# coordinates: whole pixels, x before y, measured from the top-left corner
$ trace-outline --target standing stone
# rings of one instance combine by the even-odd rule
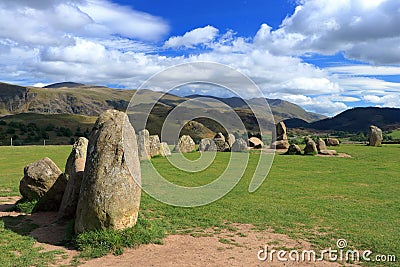
[[[150,145],[149,141],[150,137],[149,131],[146,129],[139,131],[138,136],[138,141],[137,139],[138,145],[139,160],[148,160],[151,158],[150,153]]]
[[[288,140],[287,133],[287,129],[284,123],[285,122],[280,122],[276,124],[276,129],[275,133],[273,133],[271,148],[278,149],[288,149],[290,145]]]
[[[199,151],[202,152],[207,152],[205,151],[212,152],[217,152],[217,147],[213,140],[209,138],[203,138],[205,139],[201,139],[199,146]]]
[[[150,155],[152,157],[159,155],[160,155],[160,140],[158,135],[152,135],[149,137]]]
[[[81,184],[82,182],[86,159],[87,152],[88,140],[83,137],[79,137],[77,141],[74,144],[71,152],[67,160],[65,170],[65,174],[69,177],[68,181],[62,200],[58,214],[58,219],[67,219],[74,218],[76,213],[76,208],[78,203]]]
[[[33,163],[27,165],[24,169],[24,176],[20,182],[19,190],[24,199],[31,201],[32,200],[37,200],[43,197],[47,193],[57,180],[62,174],[62,172],[52,160],[46,157]]]
[[[371,125],[369,129],[369,146],[380,146],[382,142],[383,138],[382,134],[382,130],[376,126]]]
[[[316,144],[317,146],[317,150],[319,151],[323,150],[327,150],[327,148],[325,143],[323,139],[319,138],[318,139]]]
[[[41,197],[35,206],[34,210],[35,212],[40,211],[58,211],[60,207],[65,190],[68,182],[67,177],[64,173],[61,173],[60,175],[51,187],[42,198]]]
[[[241,152],[248,151],[248,147],[246,141],[244,139],[240,138],[239,138],[237,139],[236,139],[232,146],[231,151],[234,152]]]
[[[163,157],[171,156],[171,152],[169,147],[167,143],[165,142],[161,142],[160,145],[160,150],[159,148],[160,154]]]
[[[118,229],[122,229],[134,226],[137,220],[138,213],[140,202],[141,190],[140,185],[141,181],[140,166],[135,132],[126,114],[122,112],[114,110],[107,110],[99,116],[90,135],[89,140],[85,170],[80,192],[76,215],[75,226],[75,232],[79,233],[96,229],[103,229],[107,228]]]
[[[229,151],[230,149],[229,143],[226,140],[223,134],[219,132],[214,138],[213,141],[215,143],[218,152],[222,152]]]
[[[195,148],[195,143],[192,138],[188,135],[182,135],[177,145],[175,146],[174,151],[184,153],[192,152]]]
[[[250,147],[257,149],[262,148],[264,144],[263,143],[259,138],[255,137],[251,137],[250,139],[249,137],[249,143]]]
[[[338,139],[334,138],[326,138],[325,141],[326,145],[329,146],[337,146],[341,143],[340,142]]]
[[[287,152],[286,153],[286,154],[291,155],[301,155],[302,153],[301,149],[298,145],[294,144],[293,144],[291,145],[290,145]]]
[[[227,140],[226,140],[230,148],[231,148],[236,139],[234,135],[232,134],[228,134],[228,136]]]
[[[304,154],[307,155],[313,155],[318,154],[318,150],[315,142],[310,138],[308,138],[306,143],[306,147],[304,149]]]

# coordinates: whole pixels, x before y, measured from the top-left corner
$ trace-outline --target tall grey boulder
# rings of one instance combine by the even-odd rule
[[[276,124],[275,129],[276,127],[275,132],[272,138],[272,141],[271,148],[278,149],[288,149],[290,145],[288,140],[287,133],[287,129],[284,123],[285,122],[280,122]]]
[[[142,160],[148,160],[151,158],[150,151],[150,141],[149,143],[150,136],[149,131],[146,129],[140,131],[139,130],[137,139],[138,147],[139,159]]]
[[[248,151],[248,147],[246,142],[243,138],[240,138],[236,139],[232,146],[231,151],[234,152],[243,152]]]
[[[310,138],[308,138],[306,142],[306,147],[304,149],[304,154],[307,155],[313,155],[318,154],[318,151],[316,143]]]
[[[151,135],[149,138],[150,156],[152,157],[156,157],[154,156],[160,155],[160,140],[158,135]]]
[[[141,180],[140,167],[136,137],[134,129],[130,123],[128,117],[125,113],[114,110],[107,110],[99,116],[90,135],[89,140],[85,170],[80,192],[75,221],[75,232],[78,233],[91,230],[108,228],[117,229],[122,229],[134,226],[137,220],[138,212],[140,203],[141,189],[140,184]]]
[[[192,138],[188,135],[182,135],[179,140],[178,144],[175,146],[174,151],[184,153],[192,152],[195,148],[195,143]]]
[[[160,149],[159,147],[160,154],[162,157],[166,157],[171,156],[171,152],[169,147],[167,143],[165,142],[161,142],[160,145]]]
[[[382,130],[376,126],[371,125],[369,129],[369,136],[368,134],[369,140],[369,146],[380,146],[382,142],[383,138],[382,134]]]
[[[326,144],[325,143],[323,139],[319,138],[318,139],[316,143],[318,152],[319,151],[323,150],[327,150]]]
[[[71,152],[67,160],[65,171],[66,176],[67,174],[68,181],[62,200],[58,214],[58,219],[67,219],[74,218],[76,213],[76,208],[78,203],[80,190],[84,172],[87,152],[88,139],[80,136],[74,144]]]
[[[209,138],[202,138],[199,145],[199,151],[202,152],[217,152],[217,147],[213,140]]]

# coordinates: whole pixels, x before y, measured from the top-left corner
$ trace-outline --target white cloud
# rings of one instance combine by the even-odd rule
[[[167,48],[177,48],[182,47],[191,48],[197,45],[204,45],[208,44],[215,39],[219,31],[219,30],[212,26],[209,25],[202,28],[197,28],[185,33],[183,36],[175,36],[171,37],[165,42],[164,47]]]
[[[400,26],[400,18],[399,14],[400,4],[399,0],[382,0],[376,1],[354,0],[350,1],[346,0],[304,0],[302,5],[297,7],[293,15],[286,17],[279,29],[273,30],[267,25],[262,25],[255,38],[255,43],[269,49],[272,53],[299,55],[309,52],[331,55],[343,51],[347,57],[359,60],[376,63],[400,63]]]
[[[371,95],[367,95],[363,96],[363,100],[364,100],[367,102],[372,103],[378,106],[391,107],[396,108],[400,108],[400,99],[399,94],[387,94],[383,96]]]
[[[361,65],[349,65],[345,66],[340,66],[325,68],[329,71],[333,73],[347,74],[351,75],[362,76],[377,76],[400,75],[400,67],[396,66],[381,66]]]

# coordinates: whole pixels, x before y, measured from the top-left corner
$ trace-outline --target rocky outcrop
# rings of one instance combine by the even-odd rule
[[[249,145],[251,148],[258,149],[263,147],[264,146],[263,142],[258,138],[256,137],[253,137],[249,138]]]
[[[212,152],[217,152],[217,147],[212,139],[208,138],[203,138],[200,142],[199,147],[199,151],[202,152],[207,152],[205,151]]]
[[[248,151],[248,147],[246,142],[243,138],[240,138],[236,139],[232,146],[231,151],[234,152],[243,152]]]
[[[140,183],[141,179],[140,174],[140,166],[135,132],[126,114],[115,110],[108,110],[99,116],[90,135],[89,140],[86,164],[80,192],[75,221],[75,232],[79,233],[90,230],[107,228],[118,229],[122,229],[134,226],[137,220],[141,193]]]
[[[149,131],[146,129],[139,131],[137,139],[138,147],[139,160],[148,160],[151,158],[150,153],[150,141],[149,143],[150,136]]]
[[[65,171],[66,176],[67,174],[68,181],[62,200],[58,213],[58,219],[67,219],[74,218],[76,213],[76,208],[78,203],[81,184],[82,182],[86,159],[87,152],[88,140],[83,137],[79,137],[77,141],[74,144],[71,152],[67,160]]]
[[[177,152],[185,153],[192,152],[195,148],[195,143],[191,137],[187,135],[183,135],[179,140],[178,144],[175,146],[174,151]]]
[[[369,139],[369,146],[380,146],[382,142],[383,138],[382,134],[382,130],[376,126],[371,125],[369,129],[369,133],[368,137]]]

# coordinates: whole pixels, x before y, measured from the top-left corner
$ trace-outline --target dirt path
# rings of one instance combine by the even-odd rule
[[[267,245],[269,250],[274,249],[278,250],[283,249],[287,251],[294,249],[310,249],[311,244],[304,241],[298,241],[291,239],[285,235],[273,233],[272,230],[256,231],[252,225],[236,224],[231,226],[237,229],[233,231],[226,230],[216,231],[211,229],[198,233],[197,238],[190,235],[170,235],[164,239],[164,245],[149,244],[133,249],[125,249],[125,253],[120,256],[108,255],[104,257],[87,261],[81,266],[94,267],[119,266],[123,267],[134,266],[172,266],[341,266],[340,264],[328,262],[278,262],[276,256],[274,261],[260,261],[257,256],[259,251]],[[79,255],[78,251],[57,245],[64,238],[66,225],[56,224],[56,212],[43,212],[30,215],[14,212],[6,212],[8,208],[19,199],[15,197],[0,197],[0,217],[13,216],[22,216],[21,220],[28,220],[39,226],[29,234],[37,240],[35,246],[41,246],[45,251],[56,250],[64,252],[64,257],[58,256],[55,266],[68,266],[75,255]]]

